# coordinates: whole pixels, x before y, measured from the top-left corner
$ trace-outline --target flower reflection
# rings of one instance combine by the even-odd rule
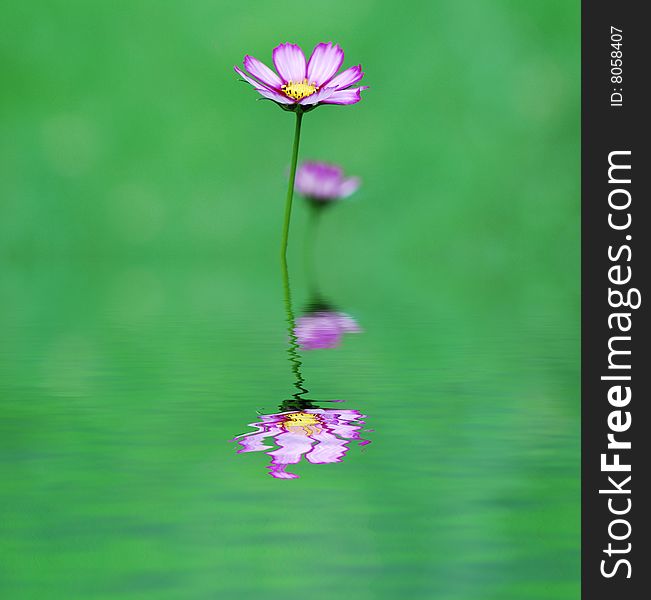
[[[345,333],[360,333],[361,329],[353,317],[342,312],[327,310],[317,310],[299,317],[296,321],[296,326],[294,330],[300,348],[304,350],[327,349],[338,348]]]
[[[332,348],[338,345],[344,332],[360,332],[359,327],[352,317],[334,310],[322,302],[314,303],[302,317],[296,320],[293,313],[287,261],[282,259],[284,296],[289,344],[287,349],[291,371],[294,376],[295,393],[281,403],[278,412],[260,415],[260,420],[250,424],[255,430],[237,436],[230,441],[239,443],[238,454],[252,452],[264,452],[272,459],[268,469],[271,476],[278,479],[297,479],[299,475],[287,471],[288,466],[297,464],[303,460],[312,464],[340,463],[348,452],[350,441],[362,447],[371,441],[362,438],[362,432],[371,430],[364,429],[366,416],[356,410],[340,408],[322,408],[309,398],[302,370],[302,362],[299,349]],[[329,402],[341,402],[336,399]]]
[[[305,409],[266,415],[261,415],[261,421],[250,424],[258,430],[235,437],[241,447],[237,453],[264,451],[271,457],[271,463],[268,467],[270,476],[280,479],[295,479],[299,476],[286,470],[289,465],[298,464],[303,458],[311,464],[324,464],[341,462],[348,451],[348,444],[354,440],[360,447],[371,442],[361,438],[360,433],[367,417],[356,410],[338,409],[304,408]],[[266,441],[273,441],[276,447],[267,445]]]

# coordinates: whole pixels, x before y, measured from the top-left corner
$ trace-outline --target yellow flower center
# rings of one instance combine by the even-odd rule
[[[286,414],[281,426],[288,431],[296,433],[304,432],[307,435],[312,435],[321,432],[321,424],[317,415],[309,413],[299,412]]]
[[[308,83],[308,79],[305,79],[301,82],[294,82],[290,81],[281,87],[282,91],[288,96],[297,100],[307,97],[315,93],[319,89],[316,85]]]

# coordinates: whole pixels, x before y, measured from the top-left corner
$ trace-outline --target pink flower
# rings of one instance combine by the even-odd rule
[[[361,69],[361,65],[351,67],[336,75],[344,61],[344,52],[338,45],[330,43],[318,43],[307,62],[301,48],[295,44],[287,43],[277,46],[273,51],[273,62],[277,73],[256,58],[246,55],[243,62],[244,71],[235,65],[234,70],[264,97],[272,100],[287,110],[296,110],[300,105],[304,112],[322,104],[350,105],[360,101],[362,92],[368,86],[350,87],[362,79],[364,74]]]
[[[323,162],[305,161],[299,167],[296,174],[295,187],[296,191],[306,198],[314,202],[322,203],[347,197],[354,193],[359,187],[361,182],[358,177],[344,177],[343,170],[340,166]]]
[[[355,320],[345,313],[332,311],[316,311],[297,318],[294,331],[298,344],[303,350],[326,349],[331,349],[339,346],[344,333],[360,333],[361,329]]]
[[[349,442],[355,440],[361,447],[371,442],[360,437],[360,432],[366,416],[355,410],[311,408],[298,411],[285,412],[261,416],[261,421],[250,424],[258,430],[240,435],[230,441],[238,441],[240,447],[238,453],[272,450],[266,453],[271,457],[271,463],[268,467],[271,477],[283,479],[297,479],[298,475],[285,471],[288,465],[299,463],[303,457],[312,464],[323,464],[341,462],[348,451]],[[266,445],[267,437],[272,439],[275,446]]]

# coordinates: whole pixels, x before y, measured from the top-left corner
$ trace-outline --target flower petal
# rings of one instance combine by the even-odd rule
[[[359,433],[358,433],[362,426],[356,425],[337,423],[332,425],[328,428],[336,435],[346,439],[359,439],[360,437]]]
[[[276,102],[283,104],[294,104],[296,101],[292,99],[277,91],[264,88],[256,87],[256,91],[257,91],[263,96]]]
[[[272,465],[268,467],[271,476],[275,478],[284,479],[296,479],[300,477],[295,474],[284,471],[287,467],[287,465],[281,464],[276,465]]]
[[[275,450],[266,454],[272,457],[272,464],[276,465],[280,464],[285,465],[298,463],[303,455],[311,449],[313,442],[306,434],[302,433],[285,432],[280,434],[275,437],[275,441],[279,447]]]
[[[261,84],[253,79],[245,73],[238,67],[234,65],[234,70],[248,83],[257,89],[261,86]]]
[[[336,194],[343,178],[343,172],[341,167],[322,162],[307,161],[301,164],[296,174],[295,189],[302,195],[306,197],[315,198],[331,199],[333,193]]]
[[[299,102],[302,105],[312,105],[323,101],[331,96],[337,89],[328,87],[326,88],[322,88],[318,91],[311,95],[301,99]]]
[[[283,83],[275,72],[265,64],[250,55],[246,55],[243,62],[245,69],[254,77],[267,87],[277,90],[280,90]]]
[[[367,416],[362,414],[358,411],[353,409],[339,409],[337,410],[331,411],[336,417],[338,421],[363,421]]]
[[[325,104],[331,104],[348,105],[356,103],[361,100],[361,91],[367,89],[367,86],[363,86],[356,88],[351,88],[343,90],[340,89],[335,91],[330,97],[322,101]]]
[[[318,86],[322,86],[329,82],[342,65],[344,58],[344,52],[338,45],[330,43],[319,43],[314,49],[307,65],[307,76],[308,82]]]
[[[347,333],[357,333],[361,332],[361,328],[354,318],[345,313],[340,312],[336,313],[337,317],[337,324],[340,330]],[[360,183],[360,179],[356,177],[351,177],[344,180],[340,185],[339,191],[341,191],[343,187],[352,188],[348,193],[348,195],[353,193],[358,188]]]
[[[272,435],[270,432],[264,432],[246,436],[238,442],[241,447],[236,453],[242,453],[260,451],[273,448],[274,446],[265,445],[264,440]]]
[[[340,89],[346,88],[359,81],[363,78],[364,74],[361,68],[361,64],[347,69],[335,77],[329,82],[329,87]]]
[[[339,197],[344,198],[348,197],[354,193],[361,185],[361,179],[358,177],[350,177],[344,179],[340,184],[338,192],[339,193]],[[357,324],[353,320],[354,328],[347,328],[342,326],[342,330],[349,332],[360,332],[361,330]]]
[[[273,50],[273,61],[277,71],[285,82],[302,82],[306,76],[306,63],[304,54],[300,47],[295,44],[287,43],[280,45]]]
[[[256,81],[249,76],[236,66],[233,68],[244,80],[255,88],[257,92],[261,94],[264,97],[282,104],[294,104],[295,100],[290,98],[283,94],[275,90],[264,87],[263,84]]]
[[[337,462],[341,462],[348,449],[347,445],[348,441],[340,439],[331,433],[324,431],[311,437],[318,442],[312,448],[305,456],[308,461],[314,464],[324,464]]]

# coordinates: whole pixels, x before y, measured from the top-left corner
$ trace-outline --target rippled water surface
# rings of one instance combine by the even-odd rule
[[[304,350],[288,335],[281,270],[271,261],[259,271],[205,264],[99,264],[12,265],[5,278],[0,386],[3,414],[1,423],[3,535],[2,590],[6,598],[201,598],[256,594],[274,598],[566,598],[576,594],[578,571],[578,401],[575,329],[565,327],[558,315],[522,306],[530,289],[515,290],[507,304],[490,295],[491,282],[458,284],[455,289],[437,285],[432,272],[413,270],[389,281],[379,269],[360,274],[354,267],[323,274],[319,301],[355,320],[357,328],[323,343],[335,347]],[[262,450],[238,454],[234,436],[255,431],[248,425],[276,412],[276,429],[307,444],[298,463],[287,469],[300,478],[289,480],[270,477],[271,457]],[[310,446],[324,433],[339,439],[317,408],[365,416],[332,462],[308,461]],[[308,286],[298,271],[292,279],[292,308],[297,319],[311,314]],[[304,391],[297,392],[297,359]],[[310,399],[310,408],[298,404],[295,396]],[[267,453],[277,447],[270,436]]]

